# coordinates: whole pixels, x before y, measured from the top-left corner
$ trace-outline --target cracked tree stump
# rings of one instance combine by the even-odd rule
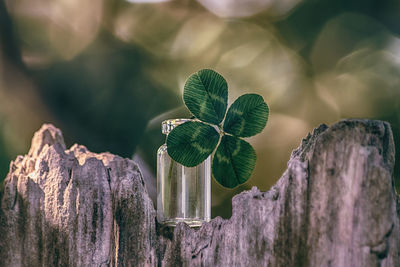
[[[10,171],[5,181],[1,198],[0,221],[0,266],[241,266],[400,266],[400,227],[399,222],[400,204],[393,185],[394,147],[390,126],[385,122],[365,120],[344,120],[330,127],[323,125],[313,131],[292,154],[287,169],[276,185],[266,192],[261,192],[256,188],[233,197],[233,215],[228,221],[218,217],[196,230],[180,224],[173,230],[167,231],[160,229],[155,220],[155,211],[146,191],[140,171],[134,162],[108,153],[98,154],[89,152],[85,147],[76,145],[66,151],[61,131],[50,125],[44,125],[35,135],[28,155],[20,156],[10,164]]]

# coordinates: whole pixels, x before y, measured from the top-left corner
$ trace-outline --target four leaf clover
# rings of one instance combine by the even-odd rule
[[[224,78],[215,71],[208,69],[203,69],[191,75],[186,82],[183,95],[184,103],[196,119],[177,126],[167,136],[167,151],[171,158],[184,166],[193,167],[199,164],[215,151],[212,163],[212,172],[215,179],[224,187],[233,188],[248,180],[255,166],[256,160],[256,153],[252,146],[242,138],[252,136],[261,132],[267,123],[269,112],[268,106],[259,94],[245,94],[239,97],[230,107],[227,112],[228,86]]]

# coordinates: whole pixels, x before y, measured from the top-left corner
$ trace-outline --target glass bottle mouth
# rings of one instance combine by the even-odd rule
[[[177,126],[189,121],[196,121],[193,119],[170,119],[162,122],[162,133],[167,135],[169,133]]]

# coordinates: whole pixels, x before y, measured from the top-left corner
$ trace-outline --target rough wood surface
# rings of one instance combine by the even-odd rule
[[[146,193],[140,171],[134,162],[108,153],[98,154],[91,153],[83,146],[74,145],[71,149],[66,150],[61,131],[50,125],[44,125],[35,135],[28,155],[19,157],[10,164],[10,171],[5,181],[2,203],[2,218],[0,260],[4,266],[103,266],[114,265],[125,266],[154,265],[156,261],[155,213],[151,201]]]
[[[170,231],[160,228],[155,221],[155,212],[147,193],[139,170],[134,162],[108,153],[96,154],[89,152],[85,147],[76,145],[66,151],[61,132],[50,125],[44,125],[35,135],[28,155],[18,157],[10,166],[10,171],[4,183],[0,213],[0,265],[9,266],[176,266],[400,266],[400,227],[399,223],[400,205],[393,184],[394,146],[390,126],[385,122],[364,120],[344,120],[330,127],[322,125],[304,140],[299,148],[293,152],[286,171],[274,187],[266,192],[260,192],[256,187],[233,198],[233,216],[228,221],[217,217],[197,230],[191,229],[183,224]]]

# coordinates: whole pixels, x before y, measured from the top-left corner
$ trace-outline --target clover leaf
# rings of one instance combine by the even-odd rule
[[[193,167],[204,161],[214,150],[219,140],[219,134],[212,126],[204,124],[200,122],[189,121],[177,127],[168,134],[167,145],[169,155],[176,161],[187,167]]]
[[[262,96],[255,94],[246,94],[239,97],[226,112],[227,106],[228,88],[227,83],[221,75],[211,69],[205,69],[192,74],[186,82],[183,96],[185,104],[189,110],[199,121],[188,121],[176,127],[167,136],[167,151],[171,158],[184,166],[193,167],[199,164],[215,151],[212,163],[212,173],[217,182],[225,187],[233,188],[247,181],[251,175],[256,163],[256,153],[252,146],[240,137],[249,137],[261,132],[267,123],[269,113],[269,109]]]
[[[239,97],[230,107],[227,113],[223,127],[224,131],[238,137],[249,137],[259,133],[263,130],[266,125],[268,117],[269,111],[267,104],[263,100],[262,96],[255,94],[246,94]]]
[[[233,188],[247,181],[251,174],[255,166],[256,160],[256,153],[252,146],[247,142],[239,138],[232,136],[227,135],[223,136],[220,144],[215,153],[212,164],[212,169],[215,179],[222,185],[229,188]]]
[[[219,124],[224,118],[227,106],[228,88],[227,83],[223,77],[215,71],[207,69],[203,69],[190,76],[186,82],[183,96],[185,104],[193,115],[197,118],[205,122],[216,124]]]

